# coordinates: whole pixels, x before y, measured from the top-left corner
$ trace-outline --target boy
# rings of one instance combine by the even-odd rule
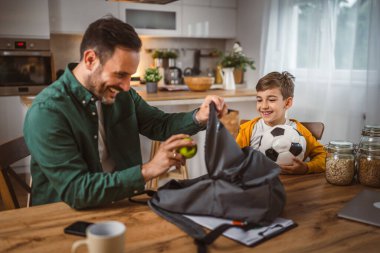
[[[239,133],[236,140],[240,147],[252,146],[254,149],[258,149],[259,145],[260,139],[264,132],[276,125],[284,124],[292,126],[300,132],[305,138],[307,145],[305,155],[305,159],[310,157],[310,161],[304,162],[296,158],[293,159],[293,165],[281,165],[281,174],[302,174],[320,172],[325,172],[325,162],[326,154],[323,147],[301,123],[293,119],[288,120],[285,116],[286,110],[292,106],[294,93],[294,78],[289,72],[271,72],[259,80],[256,86],[257,96],[257,103],[256,108],[261,117],[255,118],[241,125]]]

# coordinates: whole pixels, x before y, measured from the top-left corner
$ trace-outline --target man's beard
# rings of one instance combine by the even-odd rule
[[[92,93],[104,104],[112,104],[115,102],[115,98],[111,98],[111,93],[115,92],[115,90],[118,92],[122,92],[123,90],[122,88],[116,85],[108,85],[107,87],[107,82],[104,82],[101,77],[103,69],[102,65],[99,65],[92,74],[88,77],[87,86],[88,90]],[[108,94],[109,96],[106,95]]]
[[[92,74],[88,77],[87,82],[87,87],[90,92],[100,100],[103,101],[104,99],[105,89],[106,83],[104,82],[102,82],[101,77],[102,69],[103,69],[101,65],[99,65]]]

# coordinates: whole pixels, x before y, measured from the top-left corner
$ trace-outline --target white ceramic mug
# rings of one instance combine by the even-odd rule
[[[110,253],[108,252],[117,253],[125,253],[125,234],[126,228],[124,224],[120,222],[114,221],[109,221],[105,222],[102,222],[90,225],[86,230],[86,234],[87,238],[83,240],[76,241],[72,246],[71,252],[75,253],[79,247],[83,245],[87,245],[90,253]]]

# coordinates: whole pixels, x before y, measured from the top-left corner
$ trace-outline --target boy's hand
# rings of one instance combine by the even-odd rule
[[[308,170],[308,167],[306,163],[297,158],[293,158],[293,164],[291,165],[280,165],[281,169],[281,174],[306,174]]]

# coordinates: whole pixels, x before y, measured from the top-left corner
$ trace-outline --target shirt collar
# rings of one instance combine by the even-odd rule
[[[73,74],[72,72],[74,68],[79,64],[77,63],[69,63],[63,75],[63,80],[67,85],[67,87],[73,95],[78,101],[78,102],[84,106],[87,106],[90,102],[95,103],[98,99],[80,83]]]

